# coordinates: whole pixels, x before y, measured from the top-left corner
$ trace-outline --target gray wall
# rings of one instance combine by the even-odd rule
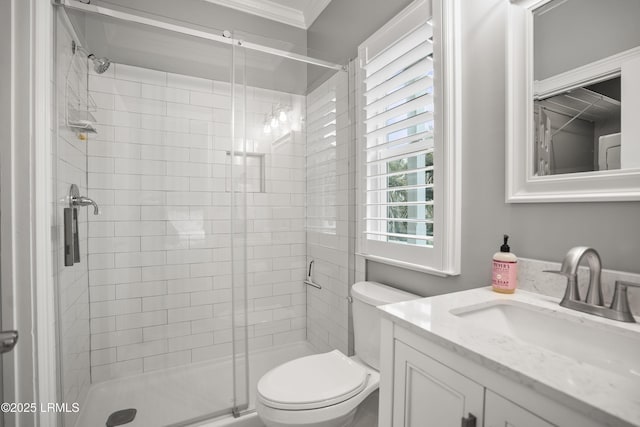
[[[307,46],[311,56],[317,56],[329,61],[345,64],[357,55],[357,46],[394,16],[411,3],[411,0],[396,0],[392,1],[378,0],[333,0],[318,17],[309,28],[307,32]]]
[[[307,30],[307,41],[308,55],[314,57],[340,64],[347,64],[349,60],[356,57],[358,45],[399,12],[412,2],[410,0],[333,0]],[[307,78],[310,90],[315,88],[333,74],[323,69],[309,67]]]
[[[640,26],[638,22],[640,15],[640,2],[636,0],[571,0],[561,3],[561,0],[555,0],[558,6],[534,18],[534,77],[540,80],[592,62],[640,45]]]
[[[510,234],[512,251],[518,256],[556,261],[560,261],[568,249],[577,245],[589,245],[599,249],[605,268],[640,273],[640,202],[618,203],[505,204],[505,39],[507,2],[500,0],[461,0],[462,11],[463,109],[462,181],[462,275],[449,278],[441,278],[371,262],[367,263],[367,278],[391,284],[425,296],[488,285],[490,280],[492,254],[498,250],[503,232]],[[310,31],[308,46],[319,46],[323,40],[333,39],[334,35]],[[364,33],[361,39],[343,40],[341,50],[355,52],[355,46],[365,38]],[[334,0],[333,6],[343,5],[345,13],[351,9],[343,4],[350,2]],[[340,15],[340,10],[333,10],[331,14]],[[395,14],[389,10],[388,18]]]

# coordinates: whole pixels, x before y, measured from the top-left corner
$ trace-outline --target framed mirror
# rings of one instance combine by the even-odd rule
[[[508,202],[619,201],[640,200],[640,23],[640,0],[511,0],[508,9],[507,58],[507,174],[506,198]]]

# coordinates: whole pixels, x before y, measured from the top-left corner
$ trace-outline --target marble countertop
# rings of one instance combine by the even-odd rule
[[[453,351],[567,406],[572,407],[602,424],[640,426],[640,372],[624,375],[582,362],[519,339],[513,338],[492,330],[490,325],[482,325],[451,313],[462,307],[490,305],[496,302],[533,305],[547,315],[578,322],[589,324],[605,331],[623,335],[637,343],[628,348],[620,348],[624,352],[633,352],[633,357],[640,361],[640,324],[618,322],[560,307],[558,298],[519,290],[511,295],[497,294],[487,287],[387,305],[379,307],[384,317],[437,344]]]

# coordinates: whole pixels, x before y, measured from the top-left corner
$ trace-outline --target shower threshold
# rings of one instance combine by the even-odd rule
[[[104,424],[109,415],[123,408],[137,408],[136,418],[125,427],[171,426],[176,425],[220,426],[235,425],[230,409],[233,405],[232,396],[232,373],[230,357],[205,362],[166,369],[107,381],[92,385],[75,426],[99,426]],[[310,344],[304,341],[295,343],[253,351],[249,355],[249,411],[255,410],[255,388],[260,377],[269,370],[289,360],[316,353]],[[249,415],[238,418],[241,426],[260,425],[254,415]],[[221,414],[221,411],[228,412],[228,416],[206,422],[202,421],[203,416],[210,414],[211,418]]]

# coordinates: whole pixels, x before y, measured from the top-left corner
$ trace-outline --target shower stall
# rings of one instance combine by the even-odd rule
[[[238,31],[215,30],[123,8],[109,8],[65,0],[55,9],[54,112],[52,166],[53,280],[57,294],[58,400],[78,404],[80,411],[64,413],[60,421],[63,426],[113,425],[126,420],[131,426],[190,425],[252,413],[256,381],[269,369],[294,358],[336,348],[350,353],[348,288],[353,282],[353,159],[352,111],[354,92],[349,69],[302,54],[293,45]],[[312,86],[306,76],[315,76]]]

